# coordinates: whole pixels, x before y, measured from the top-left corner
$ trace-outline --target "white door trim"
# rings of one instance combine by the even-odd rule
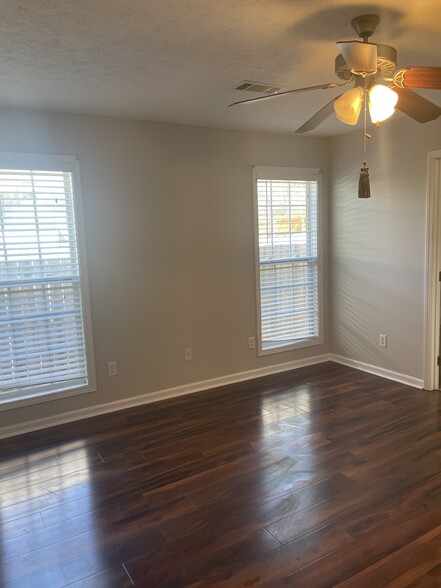
[[[440,326],[441,322],[440,309],[440,287],[439,274],[441,267],[441,150],[428,153],[426,212],[426,248],[425,271],[425,317],[424,340],[424,388],[428,390],[435,390],[439,388],[439,369],[436,364],[437,358],[440,354]]]

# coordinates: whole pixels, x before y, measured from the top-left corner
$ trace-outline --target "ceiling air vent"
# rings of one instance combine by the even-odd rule
[[[281,91],[281,87],[270,84],[267,84],[259,82],[244,81],[234,89],[238,90],[254,92],[262,94],[272,94],[277,93]]]

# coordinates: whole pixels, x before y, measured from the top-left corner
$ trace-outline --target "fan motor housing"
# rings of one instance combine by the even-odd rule
[[[377,45],[377,73],[384,77],[390,77],[397,64],[397,52],[395,48],[387,45]],[[340,53],[335,60],[335,73],[340,79],[347,80],[354,76]]]

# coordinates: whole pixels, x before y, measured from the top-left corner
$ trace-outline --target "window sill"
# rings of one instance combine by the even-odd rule
[[[263,356],[295,350],[319,345],[324,343],[323,337],[315,337],[313,338],[304,340],[296,342],[287,342],[286,344],[280,345],[274,342],[274,346],[263,349],[260,341],[259,343],[258,356]]]
[[[0,411],[10,410],[35,404],[52,401],[83,394],[95,392],[96,388],[90,385],[86,386],[83,385],[72,388],[65,388],[54,391],[46,391],[35,394],[31,394],[23,395],[19,397],[0,400]]]

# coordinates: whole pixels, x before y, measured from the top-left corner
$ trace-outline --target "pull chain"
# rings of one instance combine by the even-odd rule
[[[358,195],[359,198],[371,198],[370,190],[369,169],[366,165],[367,161],[367,139],[371,137],[367,134],[367,99],[368,99],[366,78],[365,77],[364,98],[364,153],[364,157],[363,166],[360,171]]]
[[[365,79],[364,100],[364,156],[363,167],[366,167],[367,155],[367,98],[366,81],[366,77]]]

